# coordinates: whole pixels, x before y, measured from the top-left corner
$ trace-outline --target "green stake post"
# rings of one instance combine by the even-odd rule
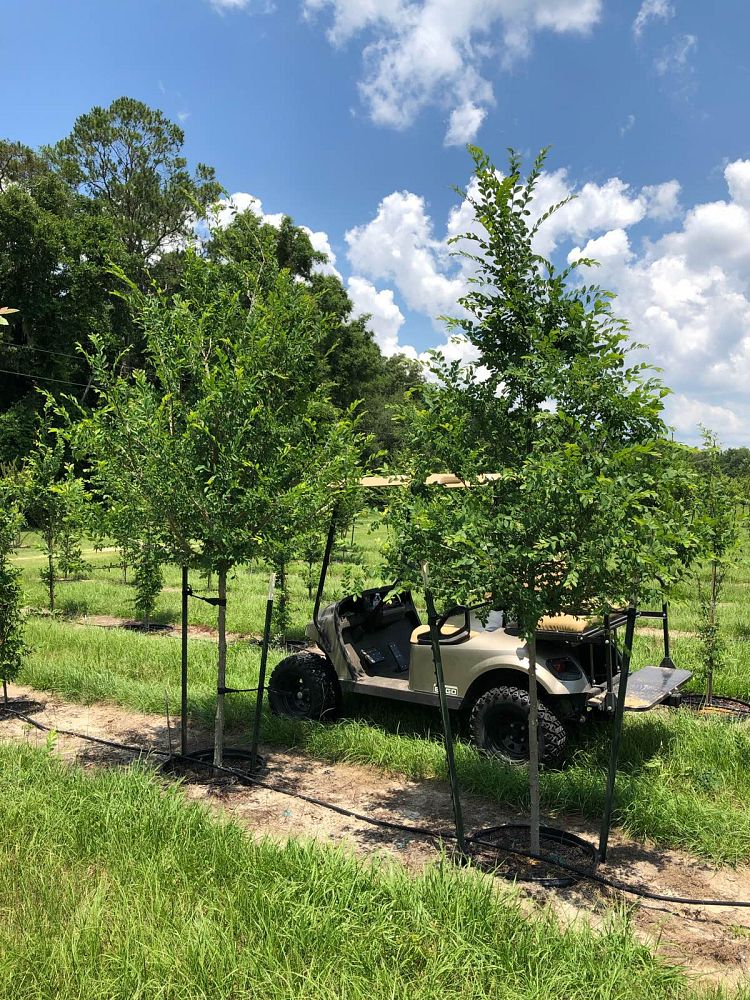
[[[183,756],[187,755],[188,743],[188,601],[189,591],[188,566],[182,566],[182,618],[181,641],[181,714],[180,747]]]
[[[276,574],[272,572],[270,576],[265,618],[258,686],[257,692],[251,751],[251,769],[255,770],[256,766],[261,720],[268,652],[270,640],[274,599]]]
[[[445,687],[436,611],[433,596],[428,584],[427,564],[422,569],[425,586],[425,595],[435,671],[436,682],[442,718],[446,757],[449,775],[458,849],[461,854],[466,854],[463,820],[455,761],[453,740]]]

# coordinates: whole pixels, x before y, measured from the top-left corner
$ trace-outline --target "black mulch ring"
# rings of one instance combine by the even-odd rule
[[[171,631],[174,627],[172,624],[166,623],[151,622],[147,623],[143,621],[132,620],[122,622],[121,628],[128,630],[146,633],[159,633]]]
[[[506,824],[498,827],[481,830],[467,839],[468,854],[473,864],[491,874],[506,878],[547,887],[567,887],[574,884],[587,874],[595,871],[598,861],[596,847],[570,832],[545,826],[540,827],[540,854],[538,858],[524,857],[523,853],[530,853],[528,824]],[[583,874],[569,872],[557,866],[555,860]],[[517,851],[522,853],[515,854],[508,851]]]
[[[45,709],[46,704],[33,699],[22,698],[8,699],[7,705],[4,701],[0,700],[0,720],[16,718],[13,713],[22,713],[28,715],[36,713]]]
[[[162,766],[164,771],[175,776],[182,777],[191,782],[201,784],[226,785],[251,783],[250,778],[259,777],[267,772],[267,765],[264,757],[258,753],[256,757],[256,766],[252,767],[252,756],[250,748],[236,747],[225,747],[223,753],[223,766],[238,774],[229,774],[222,770],[213,769],[214,747],[209,747],[190,752],[184,757],[178,754],[166,760]]]
[[[733,719],[746,721],[750,716],[750,703],[742,700],[713,695],[711,705],[708,705],[704,694],[683,694],[679,706],[708,715],[729,719]]]

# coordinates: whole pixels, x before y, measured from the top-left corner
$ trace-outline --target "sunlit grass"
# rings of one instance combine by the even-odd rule
[[[139,768],[89,773],[63,765],[45,752],[21,746],[1,746],[3,794],[0,798],[0,997],[12,1000],[53,997],[92,1000],[188,1000],[192,998],[298,1000],[523,1000],[604,998],[666,1000],[703,996],[635,939],[623,917],[611,916],[601,932],[580,922],[563,929],[548,912],[531,916],[521,908],[515,890],[442,863],[413,878],[400,867],[370,866],[334,850],[291,841],[283,848],[269,841],[252,841],[233,823],[216,821],[202,806],[185,804],[178,789],[163,789],[152,775]]]

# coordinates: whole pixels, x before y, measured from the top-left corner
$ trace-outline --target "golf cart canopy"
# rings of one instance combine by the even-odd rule
[[[502,475],[498,473],[483,473],[478,476],[475,481],[466,481],[452,473],[434,473],[425,478],[424,485],[438,485],[448,488],[468,488],[473,485],[479,485],[501,479]],[[364,488],[373,489],[409,486],[412,481],[411,477],[403,475],[394,475],[392,476],[364,476],[359,481],[359,485]]]

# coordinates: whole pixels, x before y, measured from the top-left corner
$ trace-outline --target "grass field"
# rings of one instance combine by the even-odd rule
[[[562,929],[548,912],[529,919],[513,890],[449,865],[439,865],[414,878],[399,866],[374,868],[333,850],[292,842],[284,847],[249,840],[236,825],[213,819],[203,807],[185,804],[178,788],[162,788],[152,774],[138,768],[90,773],[63,764],[48,752],[21,746],[0,746],[3,794],[0,798],[0,997],[9,1000],[76,998],[88,1000],[242,1000],[310,1000],[545,1000],[549,998],[619,1000],[692,1000],[719,994],[694,991],[676,970],[664,966],[631,935],[624,916],[612,917],[602,934],[581,923]]]
[[[626,717],[618,789],[616,820],[630,833],[666,845],[683,847],[713,861],[733,863],[750,858],[750,727],[697,718],[688,712],[659,711]],[[28,624],[29,653],[20,680],[80,701],[111,700],[145,711],[163,713],[165,688],[172,706],[178,705],[179,643],[170,639],[76,625],[67,620],[30,617]],[[302,724],[268,717],[264,728],[268,741],[302,746],[318,757],[371,764],[415,777],[444,777],[444,763],[437,712],[404,707],[397,710],[382,701],[348,698],[343,718],[335,725]],[[543,805],[550,812],[571,812],[595,819],[601,812],[608,741],[607,726],[591,726],[582,730],[567,768],[542,775]],[[750,570],[746,552],[728,579],[722,606],[723,628],[732,650],[732,665],[716,680],[717,693],[750,697],[750,645],[742,631],[748,629],[747,592]],[[60,584],[59,607],[68,614],[107,613],[125,617],[131,614],[132,588],[123,584],[120,570],[105,568],[116,560],[114,552],[89,555],[95,567],[90,580]],[[462,741],[456,750],[462,786],[504,803],[524,807],[527,796],[525,772],[482,756]],[[241,632],[257,631],[262,618],[266,579],[264,570],[241,568],[229,585],[228,628]],[[191,641],[191,714],[207,725],[212,719],[215,687],[214,648],[209,642]],[[236,643],[229,651],[228,674],[230,686],[252,686],[257,676],[259,652],[251,643]],[[29,605],[44,606],[44,589],[37,573],[43,560],[30,548],[18,552]],[[293,633],[300,635],[311,611],[302,567],[292,568]],[[697,602],[685,584],[673,600],[674,629],[692,631],[697,627]],[[176,621],[179,613],[178,572],[169,568],[158,611],[160,620]],[[377,580],[377,555],[383,537],[366,532],[367,518],[355,538],[374,584]],[[674,638],[672,655],[679,665],[692,668],[700,655],[697,639]],[[229,722],[241,726],[251,718],[252,695],[229,698]],[[659,661],[661,653],[657,639],[638,637],[634,665]],[[215,611],[198,602],[191,602],[191,622],[213,625]],[[342,561],[334,564],[329,597],[341,587]],[[272,664],[284,654],[274,651]]]

